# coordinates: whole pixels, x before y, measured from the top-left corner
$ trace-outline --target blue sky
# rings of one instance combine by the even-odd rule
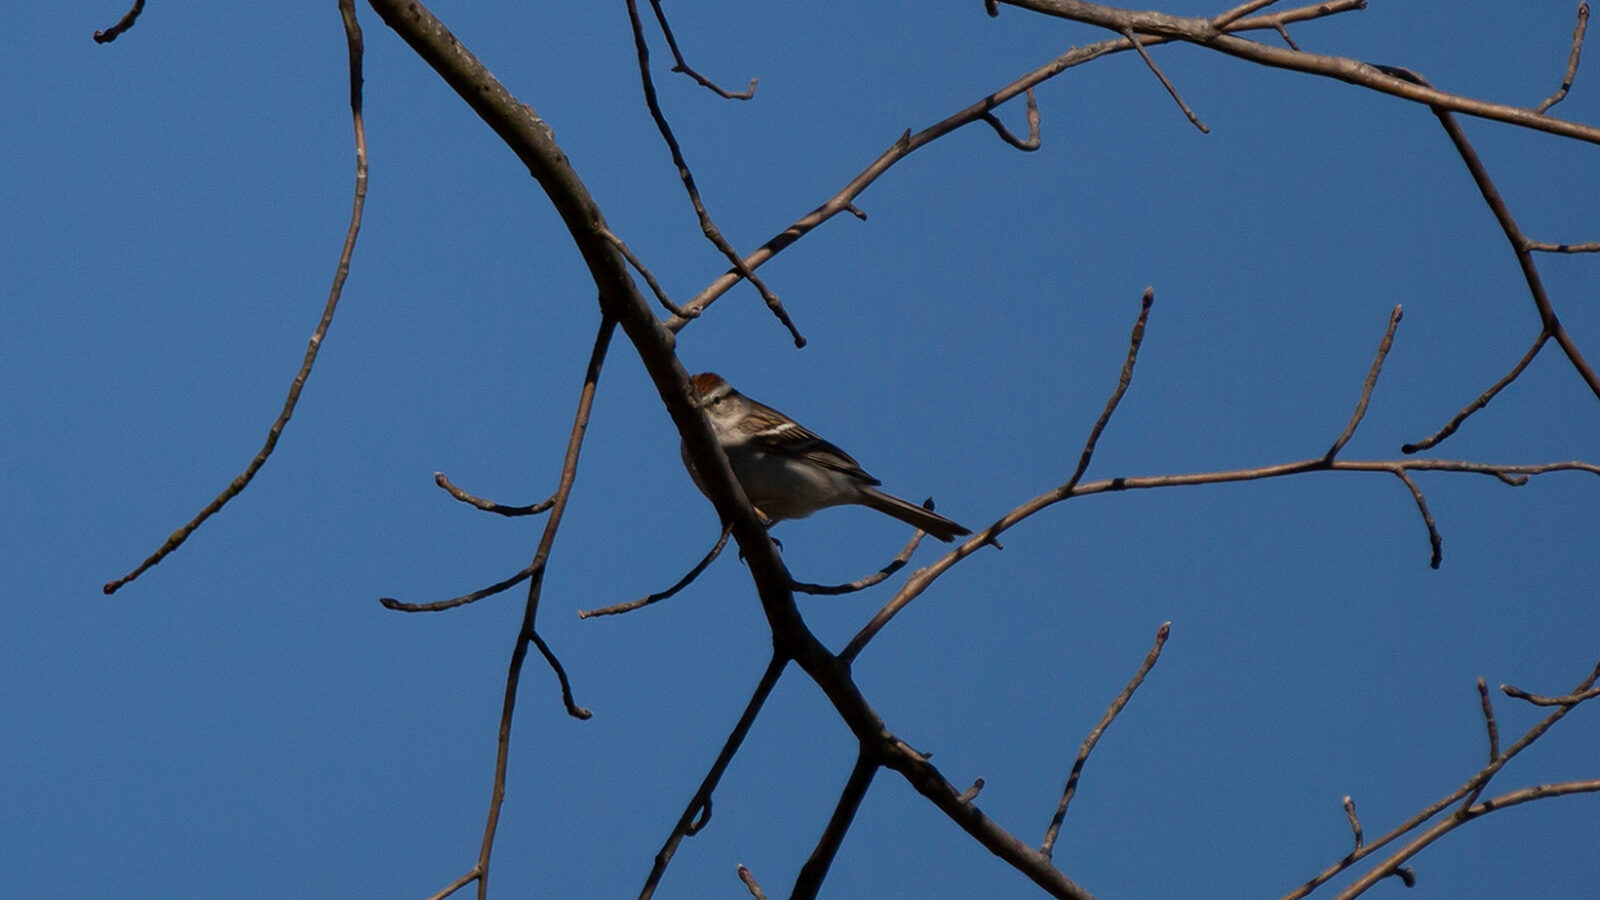
[[[597,318],[592,286],[547,200],[496,137],[365,7],[371,196],[345,299],[294,421],[258,480],[173,557],[112,598],[99,592],[213,496],[258,449],[321,309],[345,227],[352,176],[343,37],[335,10],[155,1],[134,30],[108,47],[90,41],[122,8],[27,4],[12,13],[0,80],[4,415],[0,454],[12,476],[0,540],[0,833],[9,895],[54,897],[425,897],[465,871],[477,855],[505,669],[523,604],[516,591],[446,614],[404,616],[376,599],[439,600],[498,580],[527,564],[543,520],[502,520],[457,504],[432,485],[433,472],[510,504],[551,492]],[[798,352],[748,287],[733,291],[681,336],[680,357],[796,417],[853,454],[890,489],[977,528],[1066,478],[1119,369],[1141,290],[1154,285],[1156,302],[1134,385],[1101,442],[1089,478],[1240,468],[1319,455],[1345,424],[1393,305],[1407,314],[1349,458],[1395,458],[1505,372],[1539,329],[1513,254],[1431,114],[1396,99],[1179,46],[1152,52],[1212,132],[1201,136],[1133,55],[1096,60],[1042,86],[1043,149],[1022,155],[976,125],[913,154],[860,197],[869,219],[836,218],[761,270],[811,342]],[[956,568],[891,624],[854,666],[859,684],[893,729],[961,784],[983,776],[985,812],[1037,844],[1078,745],[1170,619],[1167,653],[1091,759],[1055,854],[1064,871],[1101,897],[1277,897],[1347,852],[1346,793],[1374,836],[1466,780],[1486,755],[1474,679],[1560,694],[1596,664],[1597,480],[1550,474],[1516,490],[1484,476],[1418,475],[1445,540],[1438,572],[1410,495],[1390,476],[1326,473],[1273,481],[1082,498],[1044,512]],[[492,881],[495,896],[631,897],[766,664],[769,637],[742,565],[730,554],[673,601],[625,617],[580,621],[574,613],[664,588],[716,539],[716,517],[681,469],[676,436],[632,350],[619,338],[607,363],[575,493],[547,578],[540,623],[594,719],[571,721],[537,658],[525,673]],[[730,86],[761,78],[755,101],[725,102],[666,71],[666,46],[653,36],[659,90],[717,222],[737,247],[753,248],[840,188],[906,128],[923,128],[1099,32],[1008,8],[991,21],[978,4],[787,4],[734,15],[670,8],[691,63]],[[622,6],[461,4],[434,9],[510,88],[545,117],[612,224],[679,300],[720,274],[643,105]],[[718,791],[712,825],[682,847],[657,897],[740,897],[736,863],[785,896],[854,761],[853,741],[812,684],[789,673]],[[1573,24],[1570,3],[1374,2],[1368,10],[1293,29],[1304,48],[1415,68],[1444,89],[1531,106],[1558,85]],[[1495,813],[1423,853],[1411,897],[1587,896],[1600,876],[1593,845],[1600,800],[1577,796]],[[1027,885],[888,772],[875,782],[826,886],[826,896],[1029,896]],[[1552,348],[1436,455],[1505,464],[1600,458],[1600,404]],[[1594,147],[1470,119],[1465,126],[1524,228],[1542,241],[1600,240]],[[788,565],[803,580],[844,582],[882,565],[906,537],[899,523],[847,508],[779,527]],[[1497,778],[1495,789],[1597,776],[1595,709],[1581,709]],[[1562,321],[1591,357],[1600,352],[1599,258],[1539,258]],[[867,594],[800,601],[814,631],[839,648],[899,581]],[[1600,122],[1600,91],[1586,69],[1558,115]],[[1537,716],[1501,697],[1503,741]]]

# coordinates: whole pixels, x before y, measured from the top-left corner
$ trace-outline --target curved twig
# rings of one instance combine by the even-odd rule
[[[897,555],[886,565],[875,573],[845,584],[835,585],[823,585],[799,582],[792,582],[791,589],[799,592],[814,595],[836,596],[856,592],[880,583],[905,566],[924,536],[925,532],[917,531]],[[931,498],[923,503],[924,507],[931,510],[933,507]]]
[[[134,0],[132,5],[119,21],[109,28],[104,30],[96,30],[93,34],[93,39],[96,43],[105,44],[113,41],[119,36],[133,27],[144,7],[146,0]]]
[[[998,90],[914,134],[908,130],[829,199],[775,235],[743,259],[744,267],[754,270],[837,214],[854,211],[854,200],[889,169],[915,151],[960,128],[976,122],[1007,101],[1072,68],[1101,57],[1134,49],[1128,39],[1120,37],[1071,49]],[[1312,20],[1364,8],[1367,0],[1328,0],[1269,15],[1249,17],[1228,23],[1222,30],[1230,33],[1277,28],[1290,23]],[[698,313],[743,280],[743,268],[733,268],[723,273],[683,306]],[[1143,35],[1140,42],[1146,47],[1169,42],[1170,38]],[[688,324],[688,318],[674,318],[666,326],[677,332]]]
[[[407,603],[391,597],[382,597],[379,601],[385,608],[403,612],[434,612],[457,608],[506,591],[531,577],[539,567],[540,563],[532,563],[517,573],[501,581],[484,588],[446,600],[422,603]]]
[[[1029,128],[1029,137],[1025,140],[1018,138],[991,112],[985,112],[981,118],[994,129],[999,137],[1008,144],[1025,152],[1037,151],[1041,145],[1040,132],[1040,119],[1034,90],[1031,86],[1026,92],[1026,118]]]
[[[684,576],[680,580],[664,591],[648,595],[636,600],[597,609],[581,610],[577,613],[580,619],[625,613],[670,598],[696,579],[721,553],[729,539],[731,532],[731,526],[724,526],[719,539],[711,550]]]
[[[367,152],[362,109],[362,72],[363,38],[350,0],[341,0],[340,7],[346,31],[349,66],[349,89],[353,123],[356,173],[350,221],[327,300],[307,347],[300,368],[292,381],[279,415],[270,427],[265,443],[241,474],[187,523],[172,533],[154,553],[128,573],[105,584],[102,589],[108,596],[136,578],[180,547],[199,526],[245,489],[272,453],[297,404],[340,300],[361,226],[368,179]],[[138,0],[128,16],[135,17],[144,4]],[[131,26],[132,18],[125,17],[124,22]]]
[[[685,74],[702,86],[712,91],[725,99],[742,100],[752,99],[757,85],[757,79],[753,77],[749,80],[747,88],[744,92],[730,92],[720,86],[689,66],[679,48],[664,13],[660,0],[650,0],[655,15],[675,61],[672,71]]]
[[[790,333],[796,347],[803,347],[806,341],[794,324],[776,294],[772,292],[724,237],[709,215],[680,147],[658,101],[649,66],[649,53],[637,7],[637,0],[625,0],[634,36],[641,80],[647,106],[669,150],[680,178],[688,194],[705,236],[759,292],[771,311]]]
[[[1040,853],[1050,859],[1061,826],[1088,757],[1106,730],[1125,707],[1157,661],[1170,634],[1171,622],[1165,622],[1159,627],[1154,644],[1134,676],[1112,702],[1098,723],[1085,738],[1071,768],[1060,800],[1040,847]]]
[[[482,510],[509,517],[514,517],[539,514],[549,510],[553,506],[555,501],[553,496],[537,503],[524,506],[508,506],[470,494],[455,485],[441,472],[436,472],[434,478],[435,484],[446,491],[457,500]]]
[[[1549,330],[1544,330],[1517,364],[1503,377],[1460,411],[1433,435],[1418,442],[1403,444],[1400,449],[1403,454],[1411,454],[1431,448],[1454,433],[1467,418],[1486,406],[1506,387],[1516,380],[1539,353],[1551,336]]]
[[[1566,97],[1573,83],[1579,65],[1581,52],[1590,11],[1587,0],[1581,0],[1577,12],[1577,22],[1574,32],[1568,61],[1562,83],[1556,91],[1534,108],[1535,112],[1544,113]]]

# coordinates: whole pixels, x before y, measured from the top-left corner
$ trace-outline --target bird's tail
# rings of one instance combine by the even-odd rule
[[[971,534],[970,530],[939,514],[868,486],[861,486],[860,491],[861,501],[864,505],[903,521],[941,541],[950,542],[955,536]]]

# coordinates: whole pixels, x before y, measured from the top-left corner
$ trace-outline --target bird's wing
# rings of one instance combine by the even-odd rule
[[[880,485],[880,481],[865,471],[854,458],[841,449],[768,406],[752,400],[752,413],[742,421],[740,429],[745,435],[745,441],[770,453],[801,458],[820,466],[838,471],[871,485]]]

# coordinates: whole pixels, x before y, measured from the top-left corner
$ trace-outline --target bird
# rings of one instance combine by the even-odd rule
[[[728,458],[734,474],[753,506],[769,522],[806,517],[820,509],[843,504],[859,504],[896,518],[946,543],[970,530],[937,513],[877,489],[881,482],[865,471],[853,457],[782,413],[740,393],[714,372],[703,372],[690,377],[696,396],[696,405],[706,413],[717,439]],[[684,462],[697,487],[706,494],[704,482],[681,446]]]

